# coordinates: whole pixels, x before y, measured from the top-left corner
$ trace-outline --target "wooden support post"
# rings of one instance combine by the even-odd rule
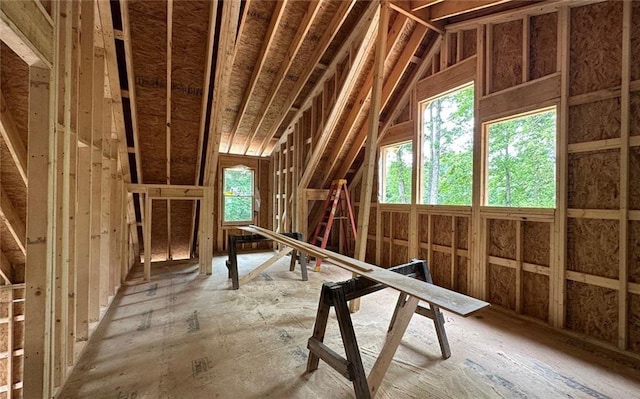
[[[515,289],[516,301],[515,305],[517,314],[521,314],[523,310],[523,254],[524,250],[523,233],[522,234],[523,226],[523,222],[519,219],[516,223],[516,267],[515,274],[516,272],[515,285],[516,285]]]
[[[166,51],[167,55],[166,62],[167,66],[166,71],[166,155],[166,183],[171,185],[171,143],[172,101],[172,38],[173,0],[167,0],[167,25]],[[171,200],[167,200],[167,236],[166,259],[172,260],[171,243]]]
[[[373,180],[377,150],[377,140],[381,107],[382,87],[384,83],[384,64],[386,51],[385,47],[389,18],[389,6],[387,0],[381,0],[380,5],[380,18],[378,22],[378,30],[376,40],[373,89],[372,90],[369,125],[369,131],[367,137],[367,142],[365,151],[364,176],[362,180],[357,230],[362,233],[357,237],[355,253],[357,259],[364,260],[366,256],[367,238],[370,211]],[[350,305],[350,309],[353,313],[359,309],[359,301],[352,301]]]
[[[144,224],[144,228],[143,235],[145,239],[144,244],[144,282],[151,282],[151,234],[152,206],[152,201],[151,197],[147,194],[144,195],[145,205],[144,209],[145,211]],[[202,253],[203,247],[200,248],[200,253]],[[203,244],[201,239],[201,246]]]
[[[100,243],[101,244],[100,255],[101,262],[100,269],[99,298],[100,307],[108,306],[109,284],[109,272],[111,265],[110,253],[111,243],[110,227],[111,197],[111,173],[116,173],[111,171],[111,162],[110,158],[111,146],[111,133],[112,111],[113,104],[109,101],[109,106],[104,108],[104,114],[102,135],[102,173],[100,231],[101,236]]]
[[[28,153],[28,181],[32,184],[28,186],[27,205],[30,210],[27,219],[26,235],[27,263],[25,271],[26,290],[25,311],[23,397],[28,398],[48,397],[50,389],[50,367],[51,345],[50,335],[51,315],[51,283],[53,267],[51,252],[53,245],[50,234],[53,221],[52,205],[54,201],[52,189],[55,172],[49,161],[53,147],[53,124],[54,116],[50,114],[50,105],[55,99],[55,89],[50,101],[50,71],[40,66],[31,66],[29,70],[29,106],[28,129],[29,142]]]

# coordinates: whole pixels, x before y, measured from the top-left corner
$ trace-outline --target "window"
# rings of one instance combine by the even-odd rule
[[[471,205],[472,197],[474,109],[474,86],[470,84],[441,96],[423,103],[421,110],[421,136],[420,189],[420,202],[424,204],[443,205]]]
[[[412,142],[401,143],[382,147],[381,152],[380,194],[382,203],[411,203],[412,188],[411,183],[413,160]]]
[[[501,121],[490,123],[486,126],[487,142],[487,191],[486,200],[488,206],[555,208],[556,191],[555,183],[556,157],[556,111],[555,107]]]
[[[223,174],[224,178],[223,207],[224,223],[249,223],[253,221],[254,189],[254,171],[244,167],[236,167],[232,168],[225,168]]]

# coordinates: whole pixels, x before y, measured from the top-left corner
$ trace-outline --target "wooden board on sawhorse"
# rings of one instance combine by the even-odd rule
[[[356,398],[361,399],[374,397],[387,370],[414,313],[433,319],[443,359],[449,358],[451,353],[444,327],[444,318],[439,308],[432,305],[426,308],[419,305],[419,299],[401,292],[393,314],[383,348],[367,378],[362,361],[353,326],[348,305],[349,301],[380,290],[387,287],[361,276],[342,282],[323,283],[313,334],[308,341],[309,354],[307,372],[312,372],[317,369],[321,359],[353,383]],[[345,351],[346,359],[328,347],[323,343],[330,309],[332,306],[335,310]],[[432,284],[430,272],[425,261],[414,261],[407,264],[393,267],[388,269],[402,275],[419,279]]]
[[[306,255],[301,253],[296,248],[288,247],[281,250],[273,256],[250,272],[240,278],[238,274],[237,254],[238,244],[266,241],[271,239],[258,234],[244,235],[238,235],[228,234],[228,260],[225,262],[228,269],[229,276],[232,280],[233,289],[239,289],[240,285],[246,283],[258,275],[283,257],[291,253],[290,271],[295,271],[295,261],[298,259],[301,269],[302,280],[307,282],[308,278],[306,260]],[[297,240],[302,240],[302,234],[297,232],[291,233],[283,233],[284,236]]]

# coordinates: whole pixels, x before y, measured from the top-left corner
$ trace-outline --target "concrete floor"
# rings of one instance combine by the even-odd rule
[[[123,287],[89,344],[59,397],[64,398],[116,398],[120,399],[161,398],[354,398],[352,384],[321,361],[319,369],[310,375],[305,374],[307,355],[306,343],[312,332],[322,282],[343,280],[351,277],[349,273],[329,264],[319,273],[309,272],[309,282],[301,282],[299,269],[293,273],[288,270],[289,257],[284,258],[238,290],[231,290],[223,264],[225,257],[215,257],[213,277],[198,276],[197,265],[155,266],[151,284]],[[446,328],[453,354],[448,360],[442,360],[431,320],[415,315],[379,390],[378,398],[640,398],[640,362],[602,350],[544,327],[489,308],[466,319],[445,312]],[[371,368],[381,347],[397,296],[395,291],[387,289],[363,298],[361,310],[352,316],[366,371]],[[240,275],[246,274],[269,256],[269,252],[239,255]],[[325,343],[342,355],[340,334],[332,311]]]

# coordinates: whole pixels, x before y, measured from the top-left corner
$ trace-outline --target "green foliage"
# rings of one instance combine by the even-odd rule
[[[474,89],[471,85],[431,101],[423,110],[422,143],[422,203],[448,205],[471,205],[472,195],[472,186],[474,107]]]
[[[555,208],[555,174],[556,154],[555,143],[556,133],[555,118],[556,114],[553,110],[519,118],[491,124],[488,131],[488,205],[501,206]]]
[[[254,171],[249,169],[234,168],[224,169],[224,221],[229,222],[252,221],[253,215]]]
[[[411,185],[412,163],[412,146],[411,141],[397,145],[385,147],[382,152],[382,161],[385,169],[383,174],[385,177],[384,185],[383,202],[388,203],[411,203],[411,197],[412,189]]]

